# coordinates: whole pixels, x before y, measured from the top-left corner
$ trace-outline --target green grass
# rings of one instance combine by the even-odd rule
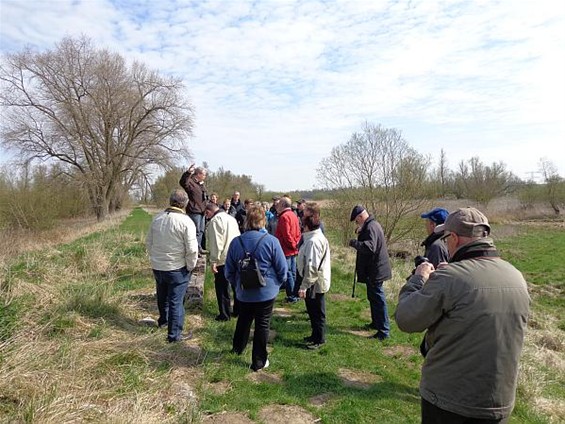
[[[156,316],[154,284],[143,242],[152,217],[138,207],[119,227],[87,236],[51,251],[24,255],[9,266],[0,293],[0,341],[13,340],[0,355],[0,402],[0,422],[55,422],[83,420],[97,422],[198,422],[198,414],[241,411],[257,422],[262,408],[270,404],[292,405],[300,407],[325,423],[420,423],[420,400],[418,389],[422,360],[418,348],[422,335],[401,333],[392,319],[392,338],[382,343],[356,334],[370,318],[364,285],[358,283],[355,298],[351,297],[352,265],[343,251],[332,251],[332,287],[327,298],[328,332],[326,345],[317,351],[304,350],[302,338],[311,332],[303,302],[287,306],[282,292],[274,307],[289,310],[291,317],[274,316],[271,327],[276,336],[269,346],[271,367],[262,373],[266,378],[253,382],[250,369],[251,346],[240,356],[229,353],[236,321],[220,323],[213,320],[217,310],[211,274],[206,275],[204,308],[201,313],[203,326],[194,330],[202,351],[166,343],[164,331],[139,325],[136,320],[147,315]],[[561,261],[565,254],[565,233],[542,228],[526,228],[515,236],[497,241],[503,256],[523,271],[532,286],[534,319],[537,327],[529,330],[531,344],[524,359],[524,373],[530,378],[521,381],[511,423],[550,423],[550,413],[535,408],[534,397],[557,401],[565,398],[563,374],[552,369],[552,358],[563,358],[563,352],[548,352],[539,346],[544,337],[551,342],[563,337],[563,275]],[[389,294],[389,315],[394,313],[396,292],[413,264],[394,261],[394,279],[384,285]],[[196,391],[197,409],[181,387],[187,384]],[[310,399],[316,396],[327,396],[329,400],[321,407],[312,406]],[[365,381],[365,385],[353,385],[349,376]],[[91,411],[81,410],[81,405],[95,405]],[[226,385],[227,391],[216,391],[216,385]],[[545,357],[535,356],[542,351],[547,352]]]

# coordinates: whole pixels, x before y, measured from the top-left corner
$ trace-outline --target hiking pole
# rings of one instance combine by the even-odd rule
[[[352,293],[351,297],[354,298],[355,296],[356,280],[356,267],[354,271],[353,285],[352,289]]]

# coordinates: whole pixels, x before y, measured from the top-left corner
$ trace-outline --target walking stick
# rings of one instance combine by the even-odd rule
[[[355,267],[354,274],[353,285],[352,289],[352,293],[351,297],[354,298],[355,296],[356,280],[356,269]]]

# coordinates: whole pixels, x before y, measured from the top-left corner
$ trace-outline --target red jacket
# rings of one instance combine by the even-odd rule
[[[293,256],[298,254],[298,244],[301,238],[301,234],[299,221],[297,217],[290,208],[283,211],[279,217],[275,233],[275,236],[279,241],[283,250],[285,257]]]

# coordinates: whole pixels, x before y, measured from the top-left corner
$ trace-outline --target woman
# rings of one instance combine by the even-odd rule
[[[312,334],[304,338],[307,343],[306,347],[312,350],[320,348],[325,342],[326,320],[325,293],[329,291],[331,280],[330,246],[320,227],[320,208],[318,203],[307,203],[303,211],[303,223],[304,227],[303,242],[300,248],[297,259],[297,271],[301,279],[300,288],[298,292],[300,298],[304,298],[311,324]]]
[[[233,339],[233,352],[239,355],[243,353],[248,342],[251,325],[255,320],[255,330],[253,340],[252,358],[251,369],[255,371],[268,367],[269,363],[267,356],[267,343],[274,302],[285,279],[288,271],[285,257],[279,242],[275,237],[267,233],[265,229],[265,214],[261,206],[255,205],[249,205],[247,212],[247,218],[245,222],[245,232],[231,242],[228,251],[225,266],[225,277],[236,290],[236,297],[240,303],[239,314]],[[241,283],[239,261],[245,257],[246,252],[250,252],[257,261],[257,264],[265,283],[263,287],[245,289]]]

